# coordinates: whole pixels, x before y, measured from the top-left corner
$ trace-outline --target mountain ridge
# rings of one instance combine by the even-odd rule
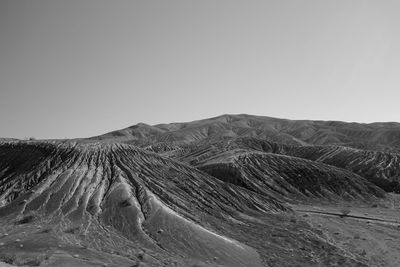
[[[89,138],[89,140],[110,141],[126,142],[138,145],[148,144],[156,142],[189,143],[212,137],[254,137],[263,138],[282,143],[304,145],[339,145],[365,149],[385,151],[398,151],[400,148],[400,123],[391,122],[358,123],[352,122],[309,120],[292,120],[242,114],[237,115],[223,115],[211,118],[189,122],[164,124],[148,125],[143,123],[131,126],[123,129],[110,132],[102,135]]]

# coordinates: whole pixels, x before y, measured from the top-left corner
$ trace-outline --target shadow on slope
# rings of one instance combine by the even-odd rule
[[[351,172],[324,164],[303,159],[281,155],[258,152],[244,152],[234,153],[234,151],[230,151],[233,155],[225,153],[211,159],[198,167],[202,170],[224,181],[236,184],[250,190],[261,194],[265,193],[272,194],[276,197],[284,197],[287,201],[313,199],[324,199],[328,201],[352,201],[356,200],[367,201],[377,197],[381,198],[385,196],[384,191],[369,182],[363,178]]]

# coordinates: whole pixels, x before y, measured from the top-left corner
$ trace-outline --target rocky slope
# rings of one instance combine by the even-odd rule
[[[285,153],[294,156],[309,159],[314,161],[321,162],[334,166],[345,169],[362,176],[382,188],[386,191],[391,192],[400,193],[400,154],[377,151],[372,151],[336,146],[311,146],[307,147],[290,147]]]
[[[264,153],[245,152],[243,153],[235,153],[235,156],[229,157],[222,155],[209,161],[203,165],[199,166],[200,169],[224,181],[239,185],[255,192],[273,192],[281,199],[286,199],[290,201],[297,199],[309,198],[322,200],[325,199],[330,202],[334,202],[340,200],[362,200],[366,201],[374,197],[382,197],[385,195],[383,190],[375,186],[360,176],[344,170],[327,165],[302,159],[280,155]]]
[[[255,152],[289,156],[291,159],[293,168],[297,168],[302,165],[308,166],[310,162],[303,164],[298,163],[299,159],[305,159],[318,163],[324,163],[322,168],[326,168],[328,165],[336,167],[342,171],[360,176],[379,187],[388,192],[400,192],[399,178],[400,176],[400,153],[356,149],[340,146],[294,146],[271,142],[264,139],[246,137],[242,138],[231,138],[207,139],[189,144],[178,146],[166,146],[163,142],[145,148],[168,157],[176,158],[177,160],[187,162],[195,166],[206,164],[208,160],[220,154],[239,154],[245,152]]]
[[[296,221],[292,224],[288,217],[291,213],[290,208],[274,197],[273,190],[264,188],[267,183],[254,181],[252,186],[217,179],[193,167],[126,144],[114,144],[28,141],[24,142],[4,142],[0,144],[0,261],[19,265],[66,266],[138,266],[144,263],[151,266],[203,266],[290,266],[298,261],[312,267],[324,262],[343,262],[351,266],[364,266],[364,260],[358,255],[347,254],[308,225]],[[290,243],[281,245],[269,237],[273,233],[278,233]],[[253,160],[246,156],[243,160]],[[288,226],[282,226],[283,220]]]
[[[225,182],[232,183],[257,193],[272,195],[279,199],[290,201],[302,199],[325,199],[329,201],[352,200],[366,200],[376,197],[381,197],[385,195],[384,191],[362,177],[348,170],[320,162],[290,155],[289,151],[302,148],[288,146],[252,138],[237,138],[235,139],[223,139],[208,141],[204,141],[194,144],[183,146],[179,149],[174,148],[168,152],[162,149],[158,153],[172,157],[180,161],[188,163]],[[157,150],[154,146],[147,149]]]
[[[344,250],[341,243],[335,243],[330,235],[296,215],[292,208],[298,205],[311,206],[320,204],[338,206],[390,204],[390,192],[399,192],[399,173],[400,123],[378,123],[366,124],[314,121],[295,121],[248,115],[224,115],[214,118],[186,123],[161,124],[153,126],[142,124],[88,139],[41,141],[22,141],[0,138],[0,262],[23,266],[274,266],[365,266],[374,261],[368,260],[362,252]]]
[[[400,193],[400,153],[368,150],[358,149],[341,146],[293,146],[270,142],[269,141],[255,138],[237,138],[235,139],[227,140],[220,142],[220,147],[225,147],[225,150],[231,148],[240,148],[244,150],[252,150],[289,156],[298,158],[302,158],[326,164],[350,171],[364,178],[388,192]]]
[[[208,138],[233,137],[255,137],[281,143],[292,145],[339,145],[363,149],[368,149],[386,151],[397,151],[400,147],[400,124],[391,122],[385,123],[375,123],[367,124],[332,121],[290,120],[240,114],[242,115],[224,115],[208,119],[184,123],[161,124],[152,126],[141,123],[121,130],[111,132],[104,135],[91,138],[95,140],[129,142],[137,145],[152,144],[159,142],[166,142],[178,144],[194,142]]]
[[[202,226],[200,222],[207,216],[214,216],[221,219],[229,218],[232,212],[255,209],[266,212],[274,212],[287,209],[283,204],[266,194],[261,195],[251,194],[239,187],[218,181],[195,169],[127,145],[114,144],[110,145],[92,144],[83,145],[68,143],[57,144],[51,143],[16,143],[3,143],[0,148],[1,175],[0,190],[1,202],[0,217],[4,218],[10,215],[21,219],[42,216],[59,216],[73,224],[79,224],[92,218],[98,218],[100,222],[111,226],[132,241],[139,241],[147,247],[155,249],[160,248],[204,261],[217,257],[219,262],[228,265],[260,265],[259,256],[255,250],[245,245],[218,234]],[[158,234],[161,228],[162,235]]]

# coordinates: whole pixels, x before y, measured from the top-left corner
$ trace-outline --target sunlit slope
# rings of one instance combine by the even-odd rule
[[[128,145],[82,144],[63,143],[16,142],[0,144],[0,188],[1,198],[0,218],[33,216],[38,217],[61,217],[74,225],[93,219],[101,224],[110,226],[127,238],[152,249],[165,249],[170,252],[185,255],[202,260],[217,258],[220,263],[231,266],[259,266],[259,257],[255,250],[244,244],[224,236],[202,225],[203,218],[211,216],[223,220],[229,219],[231,213],[249,210],[272,212],[286,210],[285,206],[268,194],[256,194],[239,186],[224,183],[196,169]]]
[[[167,158],[131,145],[114,143],[86,143],[48,141],[4,142],[0,145],[0,261],[17,265],[64,266],[285,266],[325,266],[343,264],[347,266],[366,266],[364,258],[346,252],[317,229],[298,218],[284,202],[302,200],[307,201],[366,200],[379,197],[381,192],[355,175],[344,171],[334,171],[335,167],[308,160],[268,153],[249,148],[249,144],[242,140],[235,141],[222,137],[223,142],[216,140],[210,142],[203,140],[195,146],[158,145],[146,148],[152,151],[160,150],[174,159]],[[279,151],[283,146],[271,144],[270,149]]]

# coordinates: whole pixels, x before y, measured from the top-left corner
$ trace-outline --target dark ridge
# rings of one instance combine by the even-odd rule
[[[236,154],[232,157],[227,157],[226,152],[217,157],[210,159],[208,163],[204,163],[200,167],[200,169],[224,181],[228,181],[234,183],[254,192],[271,195],[277,197],[289,200],[309,198],[326,199],[330,201],[349,200],[367,200],[375,197],[380,198],[385,196],[385,192],[363,178],[351,172],[324,164],[293,157],[264,153],[256,152],[254,153],[248,153]]]
[[[229,154],[241,153],[245,151],[255,151],[283,155],[300,158],[322,163],[350,171],[366,179],[387,192],[400,193],[400,154],[398,153],[355,149],[341,146],[293,146],[276,143],[264,139],[244,137],[240,138],[202,141],[191,144],[185,145],[167,152],[159,152],[162,154],[191,164],[195,166],[204,164],[213,157],[223,152],[229,151]]]
[[[312,146],[308,147],[287,147],[284,153],[290,155],[315,161],[320,162],[348,170],[361,176],[388,192],[400,193],[400,154],[377,151],[372,151],[335,146]]]

